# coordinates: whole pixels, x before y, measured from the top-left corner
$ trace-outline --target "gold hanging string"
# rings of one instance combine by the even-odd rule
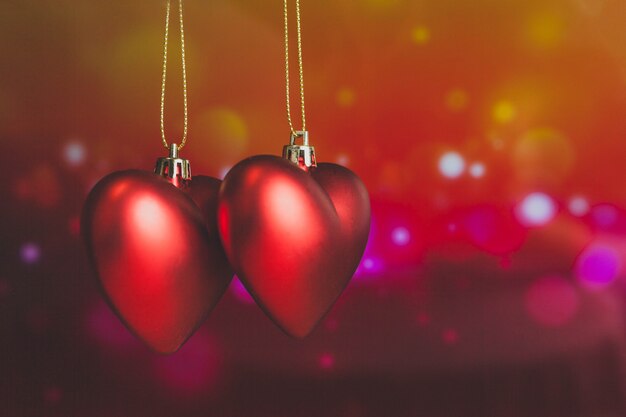
[[[284,23],[285,45],[285,67],[286,89],[286,102],[287,118],[292,135],[299,136],[293,126],[290,105],[290,85],[289,62],[289,37],[288,0],[284,0]],[[304,94],[304,83],[303,68],[302,47],[301,23],[300,4],[300,0],[295,0],[296,6],[297,30],[297,38],[298,58],[299,70],[300,92],[300,99],[302,119],[302,131],[306,131],[305,105]]]
[[[166,81],[167,70],[168,48],[171,0],[167,0],[166,5],[166,17],[164,43],[163,63],[161,92],[160,113],[160,120],[161,136],[164,147],[168,149],[170,147],[165,134],[165,103]],[[183,17],[183,0],[179,0],[179,19],[181,42],[182,74],[183,82],[184,127],[183,128],[183,135],[178,146],[178,150],[182,149],[186,143],[188,131],[188,111],[187,88],[186,62],[185,55],[185,43]]]

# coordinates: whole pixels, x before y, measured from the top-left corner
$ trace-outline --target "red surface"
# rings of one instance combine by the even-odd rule
[[[310,173],[277,156],[255,156],[240,162],[226,176],[221,190],[218,211],[220,220],[218,224],[228,257],[238,277],[268,316],[288,334],[300,338],[309,334],[339,296],[356,270],[366,245],[370,223],[370,206],[368,194],[362,182],[350,170],[334,164],[321,164]]]
[[[193,179],[189,187],[191,197],[198,196],[202,199],[195,202],[182,191],[158,176],[148,172],[130,170],[113,173],[102,179],[92,190],[83,209],[82,230],[90,258],[99,278],[102,290],[116,312],[132,331],[157,352],[170,353],[176,351],[204,320],[223,294],[233,276],[217,236],[214,214],[219,181],[211,178]],[[207,219],[209,212],[213,214],[209,229],[207,231]]]

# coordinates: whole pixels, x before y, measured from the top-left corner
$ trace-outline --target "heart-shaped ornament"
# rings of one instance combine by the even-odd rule
[[[95,270],[105,297],[113,309],[128,328],[154,350],[161,353],[175,352],[200,325],[225,291],[233,275],[221,245],[216,225],[217,197],[221,181],[211,177],[196,176],[184,187],[178,188],[161,176],[153,173],[135,170],[114,172],[102,179],[91,191],[83,210],[81,228],[90,260]]]
[[[302,338],[309,334],[332,306],[348,283],[356,269],[366,246],[370,224],[370,205],[367,190],[358,177],[348,169],[334,164],[322,163],[307,172],[285,159],[276,156],[260,155],[241,161],[228,173],[221,187],[218,209],[218,226],[227,256],[237,275],[266,314],[282,329],[291,336]]]

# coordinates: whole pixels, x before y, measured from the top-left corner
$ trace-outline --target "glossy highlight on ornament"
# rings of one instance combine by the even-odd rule
[[[204,320],[226,290],[233,274],[223,251],[217,231],[216,221],[217,195],[221,181],[214,178],[199,176],[184,182],[179,189],[166,179],[153,173],[136,170],[114,172],[102,179],[91,191],[83,210],[81,228],[90,260],[95,270],[104,295],[110,305],[127,327],[155,351],[162,353],[173,353],[184,343]]]
[[[289,335],[299,338],[307,336],[333,305],[354,274],[366,246],[370,224],[370,205],[367,190],[358,177],[349,170],[336,164],[322,163],[306,171],[286,159],[274,156],[262,155],[249,158],[239,163],[228,173],[221,187],[218,211],[218,225],[226,253],[239,278],[259,305],[274,322]]]

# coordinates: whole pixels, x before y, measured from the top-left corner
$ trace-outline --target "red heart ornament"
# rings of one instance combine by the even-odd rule
[[[127,327],[155,351],[162,353],[171,353],[177,350],[200,325],[225,291],[233,275],[220,242],[216,224],[217,197],[221,181],[211,177],[195,176],[188,187],[180,189],[156,174],[137,170],[129,170],[112,173],[101,180],[90,193],[83,210],[81,228],[90,260],[96,271],[101,287],[108,302]]]
[[[370,223],[370,205],[367,190],[358,177],[348,169],[334,164],[323,163],[306,172],[283,158],[263,155],[249,158],[237,164],[227,175],[222,184],[218,207],[218,226],[227,256],[237,275],[266,314],[289,335],[302,338],[309,334],[334,303],[350,280],[357,267],[366,246]]]

